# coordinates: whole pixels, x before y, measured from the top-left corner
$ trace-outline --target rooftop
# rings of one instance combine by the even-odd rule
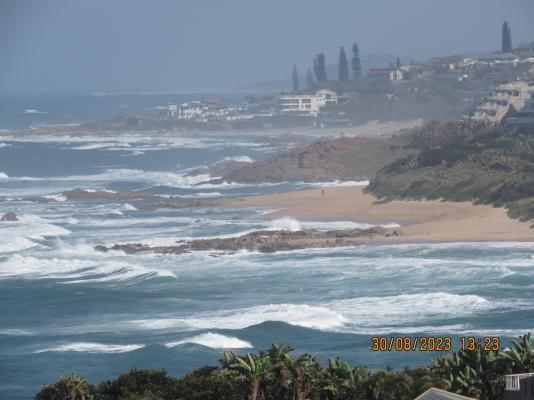
[[[475,399],[463,396],[455,393],[447,392],[447,391],[435,388],[430,388],[415,399],[416,400],[475,400]]]

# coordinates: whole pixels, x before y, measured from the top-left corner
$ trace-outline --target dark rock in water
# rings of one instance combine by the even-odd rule
[[[331,248],[336,247],[359,246],[362,239],[369,239],[380,237],[400,236],[402,232],[379,227],[375,227],[368,229],[359,229],[324,231],[311,230],[291,231],[257,231],[237,237],[205,239],[196,239],[186,243],[169,246],[157,246],[153,247],[140,243],[116,245],[109,247],[100,245],[95,248],[100,251],[119,250],[129,254],[143,252],[150,252],[164,254],[181,254],[193,251],[211,251],[236,252],[240,250],[258,251],[264,253],[273,253],[279,251],[299,250],[309,248]]]
[[[144,192],[117,192],[105,191],[101,190],[97,191],[77,189],[67,191],[62,194],[69,200],[138,200],[154,199],[158,197],[150,193]]]
[[[12,212],[9,212],[5,214],[0,218],[0,221],[7,222],[12,222],[19,221],[19,220],[16,214]]]

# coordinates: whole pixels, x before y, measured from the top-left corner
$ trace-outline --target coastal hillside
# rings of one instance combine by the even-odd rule
[[[346,137],[330,140],[326,140],[315,142],[303,148],[295,149],[265,160],[241,166],[225,174],[223,178],[227,181],[249,183],[294,181],[315,182],[343,180],[368,180],[384,167],[399,158],[413,154],[415,150],[406,148],[403,141],[398,137],[385,137],[375,138],[365,137],[351,138]]]
[[[417,154],[413,154],[398,160],[380,171],[371,181],[367,191],[379,198],[388,200],[395,199],[441,199],[455,201],[472,201],[476,203],[507,207],[510,217],[529,220],[534,219],[534,134],[532,128],[525,128],[515,133],[495,130],[476,135],[456,134],[455,130],[449,130],[449,141],[442,145],[430,145],[424,148]]]

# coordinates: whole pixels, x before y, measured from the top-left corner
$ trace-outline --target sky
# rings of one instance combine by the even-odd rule
[[[497,50],[500,46],[500,30],[504,19],[510,22],[514,44],[534,41],[534,0],[244,0],[0,0],[0,93],[75,92],[170,92],[225,91],[250,83],[282,79],[290,75],[293,63],[303,72],[309,68],[316,53],[324,52],[328,64],[336,64],[340,45],[349,51],[353,41],[358,43],[362,54],[390,54],[404,58],[423,60],[432,56]]]

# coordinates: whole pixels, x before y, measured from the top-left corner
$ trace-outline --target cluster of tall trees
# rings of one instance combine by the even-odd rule
[[[511,52],[512,50],[512,44],[511,29],[507,21],[506,20],[503,24],[502,29],[502,52],[504,53]]]
[[[362,70],[359,49],[358,45],[355,42],[352,47],[352,56],[349,69],[349,61],[343,46],[340,47],[338,62],[338,81],[343,82],[349,81],[351,79],[358,79],[362,74]],[[312,88],[315,82],[328,82],[328,77],[326,67],[326,59],[324,53],[318,53],[313,61],[313,70],[308,68],[306,76],[306,83],[308,88]],[[299,76],[297,67],[293,64],[292,75],[292,87],[294,91],[298,91],[300,88]]]
[[[462,351],[438,357],[431,365],[394,371],[390,369],[374,371],[364,366],[352,367],[338,358],[330,359],[328,366],[323,367],[315,356],[308,354],[295,355],[291,347],[274,344],[267,350],[254,354],[225,353],[220,361],[221,367],[202,367],[179,379],[171,377],[164,371],[134,369],[114,380],[103,382],[97,387],[90,384],[82,377],[74,375],[60,377],[56,383],[44,386],[35,396],[36,400],[183,400],[358,400],[412,400],[430,387],[436,387],[471,397],[487,400],[502,400],[506,374],[534,371],[534,352],[529,334],[518,339],[512,342],[510,348],[502,351]]]

